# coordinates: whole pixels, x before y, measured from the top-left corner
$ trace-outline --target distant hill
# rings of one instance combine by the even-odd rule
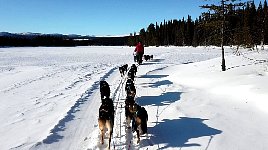
[[[128,36],[121,36],[123,37],[118,36],[114,37],[110,36],[105,37],[98,37],[86,35],[68,34],[70,35],[58,34],[59,33],[51,34],[32,33],[30,32],[22,33],[18,33],[0,32],[0,46],[86,46],[91,45],[112,46],[119,46],[128,45],[127,40],[128,42]]]

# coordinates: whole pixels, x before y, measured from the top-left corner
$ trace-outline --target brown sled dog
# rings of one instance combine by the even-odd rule
[[[104,144],[104,140],[105,130],[108,129],[109,137],[108,149],[110,149],[111,137],[112,137],[114,121],[114,107],[112,99],[108,98],[106,98],[102,100],[102,103],[99,109],[99,117],[98,122],[100,131],[101,139],[101,144]]]
[[[137,143],[141,142],[140,141],[140,135],[143,134],[147,134],[147,128],[148,114],[144,107],[142,107],[135,103],[132,107],[129,108],[130,113],[133,114],[132,123],[132,131],[137,133]]]
[[[127,128],[131,128],[130,125],[130,123],[134,116],[133,116],[134,114],[130,112],[133,112],[133,106],[135,102],[134,97],[130,96],[127,96],[125,102],[125,110],[126,124]]]

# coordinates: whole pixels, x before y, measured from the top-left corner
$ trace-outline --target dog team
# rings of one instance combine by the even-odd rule
[[[145,55],[143,56],[145,61],[152,60],[153,59],[153,55]]]
[[[105,81],[100,81],[100,87],[101,101],[101,105],[99,109],[99,115],[98,122],[100,131],[101,143],[102,144],[104,144],[104,137],[106,129],[108,130],[108,134],[109,140],[108,145],[108,149],[110,149],[111,137],[112,137],[114,122],[114,106],[113,101],[110,97],[110,89],[109,84]]]
[[[134,82],[134,80],[137,70],[137,66],[133,63],[128,70],[128,64],[126,64],[120,67],[119,66],[119,70],[121,77],[125,77],[125,75],[127,75],[127,79],[125,85],[126,98],[125,99],[125,109],[126,125],[129,130],[132,126],[132,131],[137,133],[137,143],[141,142],[140,141],[140,135],[145,134],[147,134],[147,126],[148,116],[147,112],[144,107],[143,107],[139,105],[135,102],[136,90]],[[108,136],[109,140],[108,147],[106,148],[110,149],[111,137],[112,137],[114,122],[114,108],[113,101],[110,97],[110,89],[109,84],[105,81],[100,81],[100,89],[101,101],[101,105],[99,109],[99,116],[98,121],[100,132],[100,136],[101,144],[104,144],[104,137],[106,129],[108,130]],[[131,121],[132,123],[130,128],[130,125]]]

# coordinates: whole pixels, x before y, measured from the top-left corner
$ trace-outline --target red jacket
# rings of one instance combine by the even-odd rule
[[[143,54],[144,53],[144,49],[143,45],[139,42],[136,46],[135,50],[133,50],[137,53],[142,53]]]

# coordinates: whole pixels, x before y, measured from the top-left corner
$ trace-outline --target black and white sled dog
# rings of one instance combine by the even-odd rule
[[[127,96],[131,96],[131,97],[135,98],[136,93],[136,89],[133,81],[131,78],[128,78],[126,82],[125,88],[126,94]]]
[[[132,71],[133,69],[134,75],[136,75],[137,70],[137,66],[134,64],[132,64],[130,68]]]
[[[121,77],[123,77],[127,71],[128,67],[128,64],[126,64],[124,65],[119,67],[119,71],[121,75]]]
[[[135,75],[135,71],[132,67],[128,72],[128,76],[127,74],[128,78],[131,78],[134,82]]]
[[[109,98],[110,96],[110,89],[109,84],[105,81],[100,81],[100,89],[101,99]]]
[[[144,55],[144,59],[145,61],[152,60],[153,59],[153,55]]]
[[[150,57],[149,55],[144,55],[144,60],[147,61],[151,58]]]
[[[112,137],[114,122],[114,107],[112,99],[108,98],[110,97],[105,97],[107,98],[102,99],[102,103],[99,109],[99,114],[98,123],[100,131],[101,139],[101,144],[104,144],[104,138],[106,130],[108,130],[108,147],[106,148],[110,149],[111,137]]]

